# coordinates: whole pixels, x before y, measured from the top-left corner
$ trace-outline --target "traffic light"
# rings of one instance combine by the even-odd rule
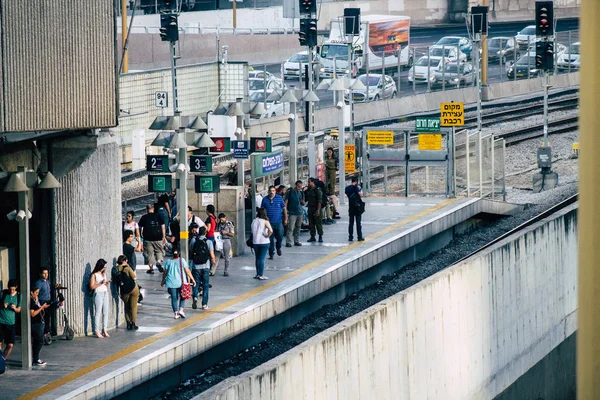
[[[535,8],[536,32],[536,36],[544,37],[547,36],[553,36],[554,32],[553,15],[553,1],[536,1]]]
[[[318,12],[317,11],[317,0],[299,0],[299,4],[300,14],[304,15],[314,13]]]
[[[471,9],[471,16],[472,30],[473,34],[478,34],[487,35],[488,29],[488,22],[487,18],[488,12],[488,6],[472,6]]]
[[[353,35],[358,36],[360,33],[360,8],[344,8],[344,30],[346,35]]]
[[[317,21],[318,20],[314,19],[305,18],[300,20],[299,41],[301,46],[307,46],[312,47],[317,45]]]
[[[553,70],[554,66],[554,50],[552,42],[536,42],[536,50],[535,63],[536,69],[544,70],[545,71]]]
[[[160,35],[162,41],[168,41],[173,42],[178,41],[179,38],[177,14],[161,14],[160,19],[161,22]]]
[[[173,0],[163,0],[163,4],[162,9],[168,10],[172,10]]]

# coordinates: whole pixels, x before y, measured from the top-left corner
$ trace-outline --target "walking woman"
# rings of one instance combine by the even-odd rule
[[[119,289],[120,296],[124,304],[125,317],[127,324],[127,330],[136,330],[139,328],[136,324],[137,318],[137,311],[139,295],[139,287],[136,282],[136,276],[135,272],[128,263],[128,258],[124,255],[120,255],[117,259],[117,264],[113,269],[113,280]]]
[[[41,350],[43,346],[44,326],[44,320],[43,318],[45,311],[49,306],[48,303],[41,305],[38,298],[40,290],[40,286],[34,285],[30,293],[30,308],[31,324],[32,346],[33,364],[41,366],[46,365],[46,362],[39,358]]]
[[[217,225],[216,231],[221,234],[223,244],[223,248],[219,255],[216,259],[217,260],[212,270],[211,271],[211,275],[214,275],[218,266],[220,262],[220,256],[224,257],[224,276],[230,276],[228,271],[230,263],[231,255],[231,239],[235,234],[234,226],[232,222],[227,220],[225,213],[220,213],[218,217],[219,217],[219,221]]]
[[[109,300],[108,287],[110,282],[106,275],[106,266],[107,262],[103,259],[99,259],[97,262],[90,279],[90,289],[94,291],[93,300],[94,298],[94,332],[97,338],[110,337],[107,331],[108,326],[109,308]],[[102,332],[100,329],[100,320],[102,316]]]
[[[134,211],[128,211],[126,216],[126,220],[123,225],[123,234],[128,230],[132,231],[134,235],[134,240],[132,244],[138,252],[142,252],[142,244],[139,226],[134,220]]]
[[[190,282],[193,286],[197,285],[188,267],[187,261],[181,258],[179,253],[179,249],[174,249],[172,252],[172,259],[167,261],[164,267],[163,276],[161,286],[166,286],[171,297],[171,301],[175,319],[185,318],[184,308],[185,306],[185,300],[181,295],[181,289],[184,283]]]
[[[268,220],[265,207],[258,210],[257,217],[253,221],[251,226],[253,238],[253,243],[255,254],[256,275],[253,279],[265,280],[269,279],[264,274],[264,266],[266,257],[270,243],[269,237],[273,234],[273,230]]]

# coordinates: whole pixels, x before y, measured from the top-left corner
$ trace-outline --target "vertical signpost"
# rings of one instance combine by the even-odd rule
[[[440,125],[444,127],[451,127],[451,142],[453,147],[455,135],[455,126],[464,126],[464,103],[460,102],[451,102],[449,103],[440,103]],[[451,162],[453,188],[456,188],[455,163],[454,158]],[[467,163],[467,195],[470,196],[470,169]],[[467,134],[466,147],[467,154],[469,150],[469,139]],[[480,182],[480,191],[482,188],[482,182]],[[452,153],[455,154],[454,150]]]

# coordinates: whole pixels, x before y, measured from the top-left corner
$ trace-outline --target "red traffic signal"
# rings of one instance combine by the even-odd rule
[[[554,34],[553,13],[553,1],[537,1],[536,4],[535,14],[536,24],[536,36],[544,37],[548,36],[552,36]]]

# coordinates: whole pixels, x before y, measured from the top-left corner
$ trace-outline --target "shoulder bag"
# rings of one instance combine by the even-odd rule
[[[182,266],[182,261],[180,257],[180,261],[179,263],[182,282],[181,291],[181,298],[185,300],[190,299],[191,297],[192,291],[191,284],[186,280],[188,279],[184,279],[184,274]]]

